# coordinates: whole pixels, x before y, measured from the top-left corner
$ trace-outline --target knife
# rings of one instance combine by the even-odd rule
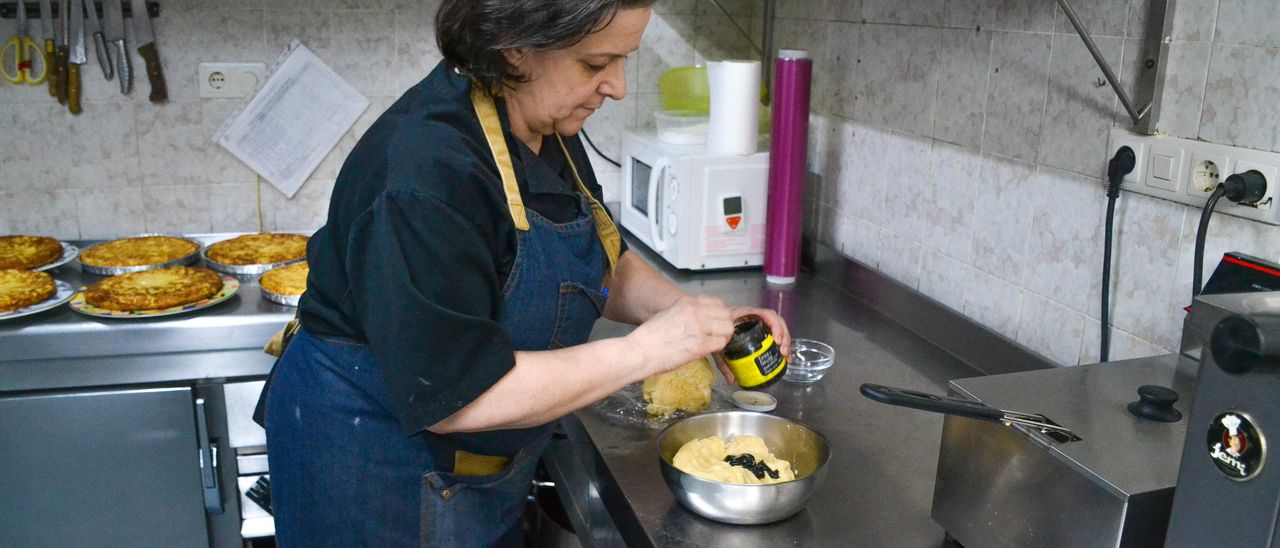
[[[103,35],[105,40],[113,44],[116,57],[116,65],[119,78],[121,93],[126,95],[131,92],[132,82],[132,69],[130,56],[125,44],[125,40],[121,2],[117,0],[109,0],[104,3]]]
[[[68,0],[59,0],[57,44],[57,49],[55,55],[55,74],[57,82],[57,99],[60,104],[66,104],[68,99],[67,79],[69,47],[69,17]]]
[[[84,3],[84,11],[86,27],[86,33],[93,36],[95,47],[95,52],[105,79],[110,80],[113,78],[113,69],[102,30],[100,21],[94,1],[88,0]],[[111,0],[106,0],[106,3],[111,3]]]
[[[85,45],[83,0],[71,0],[69,15],[70,23],[70,42],[69,46],[67,82],[69,111],[75,116],[82,112],[81,103],[80,66],[87,62]]]
[[[134,31],[134,40],[139,52],[146,64],[146,72],[151,86],[150,101],[154,103],[161,103],[168,100],[167,89],[158,53],[156,49],[154,32],[145,0],[130,0],[133,15]]]
[[[42,38],[46,61],[54,61],[56,52],[53,17],[50,0],[39,0],[39,5],[42,33]],[[47,70],[48,74],[47,81],[50,95],[56,97],[57,95],[57,86],[56,69],[54,70]]]

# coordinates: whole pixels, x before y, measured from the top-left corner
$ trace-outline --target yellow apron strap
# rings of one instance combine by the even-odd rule
[[[462,450],[456,450],[455,458],[454,474],[467,477],[477,477],[494,475],[504,470],[511,461],[511,457],[481,455],[467,452]]]
[[[520,192],[510,155],[493,99],[484,94],[478,87],[473,84],[471,95],[472,102],[500,173],[511,216],[517,230],[528,231],[530,227]]]
[[[616,269],[621,251],[621,238],[616,226],[602,204],[598,202],[585,185],[560,135],[556,134],[557,141],[566,159],[579,189],[582,194],[589,202],[599,238],[608,258],[609,276],[612,277]]]

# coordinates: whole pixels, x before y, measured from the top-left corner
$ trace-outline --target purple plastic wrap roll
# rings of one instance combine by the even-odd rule
[[[772,127],[764,270],[767,282],[773,284],[793,284],[799,271],[802,222],[804,199],[812,61],[808,52],[797,50],[780,50],[775,63],[774,87],[772,107]]]

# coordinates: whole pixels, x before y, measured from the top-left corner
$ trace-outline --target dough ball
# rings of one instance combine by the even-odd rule
[[[646,410],[651,416],[666,416],[681,411],[692,412],[702,410],[710,403],[712,386],[715,378],[711,363],[704,357],[686,364],[672,371],[650,377],[643,382],[642,393],[647,405]]]
[[[675,467],[687,473],[708,480],[744,484],[770,484],[793,480],[796,476],[789,462],[776,457],[770,452],[762,439],[756,436],[743,435],[730,438],[728,442],[716,435],[688,442],[679,449],[672,462]],[[749,453],[759,462],[764,462],[769,468],[778,472],[779,477],[775,479],[766,474],[763,478],[757,478],[752,471],[740,466],[734,466],[724,461],[725,457],[730,455],[738,456]]]

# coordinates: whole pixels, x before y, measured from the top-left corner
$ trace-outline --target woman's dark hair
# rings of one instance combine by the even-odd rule
[[[505,57],[503,51],[512,49],[547,50],[570,47],[608,25],[619,10],[651,6],[657,0],[443,0],[436,16],[435,25],[437,44],[445,59],[453,65],[467,72],[490,95],[499,95],[504,87],[526,80]]]

